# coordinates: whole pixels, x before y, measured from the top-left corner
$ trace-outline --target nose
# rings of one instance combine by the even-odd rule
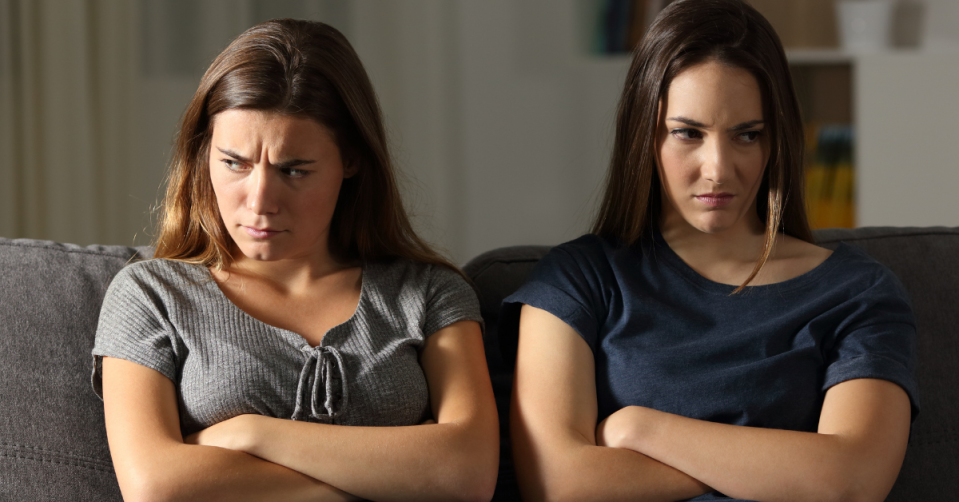
[[[279,198],[277,180],[273,180],[274,176],[270,169],[261,165],[255,167],[252,174],[247,180],[251,184],[247,199],[247,207],[255,214],[260,215],[273,214],[277,212],[279,208],[278,202]]]
[[[703,159],[701,173],[703,178],[718,185],[722,184],[729,180],[734,174],[734,164],[732,152],[731,150],[732,146],[721,140],[714,139],[704,144]]]

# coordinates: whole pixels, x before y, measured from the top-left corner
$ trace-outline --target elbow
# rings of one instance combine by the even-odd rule
[[[833,487],[832,489],[826,488],[809,499],[814,500],[828,502],[871,502],[877,500],[868,496],[864,491],[853,488]]]
[[[491,482],[484,480],[480,482],[473,481],[469,486],[459,487],[453,495],[452,499],[461,502],[490,502],[493,496],[495,489],[495,482],[496,476],[494,475]]]
[[[445,486],[439,490],[427,488],[426,491],[435,494],[429,498],[432,500],[455,502],[490,502],[494,494],[496,477],[495,474],[492,476],[478,476],[474,478],[470,478],[466,477],[449,479],[445,480]]]
[[[489,502],[492,498],[495,490],[498,472],[498,458],[494,457],[492,462],[488,461],[479,461],[474,457],[468,458],[456,469],[456,473],[448,478],[449,500],[460,502]]]
[[[493,497],[495,491],[498,474],[497,465],[494,465],[490,472],[476,479],[469,488],[462,494],[463,496],[460,500],[467,502],[490,502]]]
[[[889,492],[865,482],[856,475],[831,475],[827,480],[819,485],[819,490],[815,493],[810,494],[809,500],[833,502],[882,502]]]
[[[548,470],[540,470],[528,465],[522,465],[518,463],[516,472],[517,480],[523,500],[537,502],[580,502],[584,500],[596,499],[597,494],[589,492],[589,483],[576,476]]]
[[[534,497],[534,500],[540,500],[544,502],[577,502],[591,498],[596,494],[584,493],[582,487],[574,483],[569,483],[557,480],[552,483],[538,487],[539,497]]]
[[[832,500],[839,502],[882,502],[888,493],[879,493],[874,489],[859,484],[847,483],[847,486],[843,487],[835,492]]]
[[[121,493],[125,502],[166,502],[178,499],[172,494],[153,483],[149,482],[128,483],[121,484]]]
[[[127,472],[122,478],[118,475],[118,479],[124,502],[167,502],[183,499],[182,494],[177,493],[171,484],[166,482],[154,473],[146,472]]]
[[[495,490],[498,474],[499,460],[498,441],[491,443],[483,442],[481,446],[474,443],[471,447],[458,448],[451,458],[446,462],[444,468],[436,471],[442,475],[442,480],[436,480],[437,485],[445,487],[441,491],[446,494],[440,498],[451,501],[474,502],[489,502],[492,498]]]
[[[493,497],[497,482],[499,465],[499,443],[498,426],[494,414],[492,419],[483,427],[461,436],[456,447],[451,449],[451,455],[444,471],[442,485],[446,485],[447,500],[467,502],[489,502]]]

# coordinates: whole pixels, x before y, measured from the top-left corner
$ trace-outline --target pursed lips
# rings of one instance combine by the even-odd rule
[[[733,200],[734,196],[733,194],[722,192],[724,193],[711,193],[696,195],[695,198],[704,204],[710,207],[716,208],[724,206],[728,204]]]
[[[252,237],[259,239],[265,239],[277,235],[283,231],[267,227],[261,229],[247,226],[243,226],[243,229]]]

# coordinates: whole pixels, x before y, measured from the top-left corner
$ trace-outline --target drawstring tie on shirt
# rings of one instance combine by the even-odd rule
[[[324,423],[333,423],[347,405],[348,401],[348,390],[341,353],[334,347],[317,346],[319,347],[304,347],[303,352],[307,354],[308,358],[303,367],[299,377],[295,407],[292,419],[297,420]],[[309,398],[309,416],[303,403]],[[335,380],[339,381],[340,389],[335,389]]]

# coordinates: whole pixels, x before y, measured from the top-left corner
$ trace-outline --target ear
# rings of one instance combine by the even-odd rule
[[[358,173],[359,169],[358,164],[354,161],[349,161],[344,167],[344,179],[350,178]]]

